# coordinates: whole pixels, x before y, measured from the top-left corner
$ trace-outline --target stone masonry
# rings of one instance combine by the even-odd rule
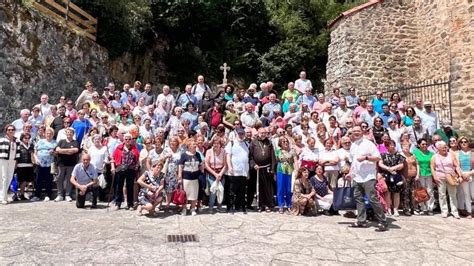
[[[454,127],[473,137],[474,125],[471,121],[474,117],[474,108],[467,103],[474,99],[474,59],[473,55],[474,25],[474,0],[372,0],[367,3],[343,13],[330,23],[331,37],[328,54],[326,90],[328,94],[334,87],[345,91],[350,87],[356,88],[362,94],[373,94],[377,89],[412,83],[417,83],[428,80],[451,79],[451,96],[452,114]]]
[[[90,80],[99,87],[106,85],[107,75],[106,63],[108,59],[108,51],[92,41],[66,28],[55,22],[43,17],[36,12],[13,1],[0,1],[0,95],[0,125],[10,122],[19,117],[19,109],[28,108],[39,102],[40,94],[47,93],[50,97],[52,102],[56,102],[61,94],[70,97],[76,97],[84,88],[85,81]]]

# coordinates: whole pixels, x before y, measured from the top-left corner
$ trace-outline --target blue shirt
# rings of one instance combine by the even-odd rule
[[[314,96],[300,95],[297,100],[297,104],[300,105],[303,103],[308,105],[308,106],[311,110],[313,106],[316,101],[316,98]]]
[[[37,152],[37,157],[39,161],[39,166],[44,167],[49,167],[54,160],[54,156],[52,155],[52,151],[54,151],[57,145],[56,146],[56,142],[54,139],[49,142],[45,139],[41,139],[36,143],[35,148]]]
[[[190,102],[191,102],[196,106],[198,102],[196,97],[194,95],[185,93],[183,94],[181,94],[177,101],[177,105],[185,109],[186,109],[186,105]]]
[[[387,100],[383,99],[373,98],[372,101],[374,111],[380,114],[384,113],[383,112],[382,105],[387,104],[388,104]]]
[[[73,122],[71,127],[75,130],[75,134],[76,140],[77,140],[80,147],[84,137],[92,126],[92,125],[89,120],[85,119],[81,121],[81,120],[78,119]]]
[[[394,114],[390,113],[386,114],[382,112],[379,116],[383,120],[383,124],[384,128],[388,128],[388,121],[391,117],[392,118],[396,121],[397,121],[396,116]]]

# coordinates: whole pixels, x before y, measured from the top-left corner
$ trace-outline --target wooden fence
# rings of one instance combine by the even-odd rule
[[[69,0],[37,0],[32,2],[33,7],[45,15],[55,20],[63,21],[67,26],[78,31],[83,34],[91,40],[96,41],[97,25],[97,19],[92,16],[80,8]]]

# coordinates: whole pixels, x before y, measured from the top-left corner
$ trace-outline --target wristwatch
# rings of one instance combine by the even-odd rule
[[[368,160],[368,156],[367,157],[366,155],[365,160]]]

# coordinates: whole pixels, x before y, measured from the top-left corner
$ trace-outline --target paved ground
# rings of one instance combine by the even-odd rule
[[[70,263],[125,264],[174,264],[179,265],[226,264],[277,265],[300,264],[412,264],[474,265],[474,220],[443,219],[439,215],[432,217],[400,217],[393,221],[388,232],[380,233],[374,232],[374,228],[364,229],[351,229],[346,226],[353,220],[339,216],[297,217],[274,213],[228,214],[200,214],[194,217],[174,215],[165,217],[163,213],[157,218],[137,217],[134,212],[122,210],[113,212],[106,209],[76,209],[74,203],[37,202],[11,204],[0,207],[0,264],[16,263],[21,264]],[[166,243],[168,234],[196,234],[200,242],[194,243]]]

